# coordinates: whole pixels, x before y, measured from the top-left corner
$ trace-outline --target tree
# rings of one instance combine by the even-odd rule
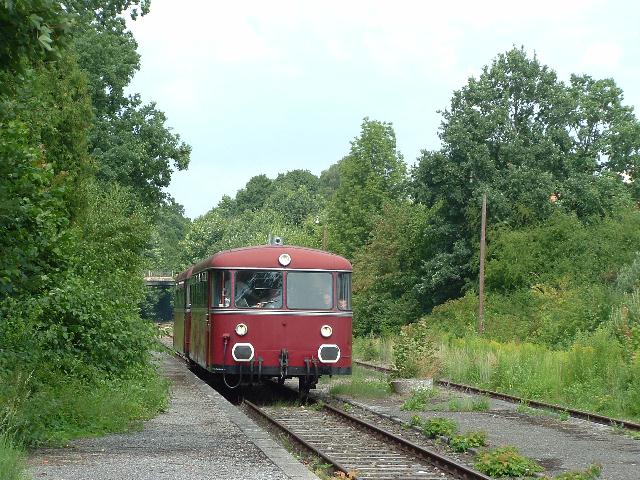
[[[322,171],[319,179],[320,183],[321,192],[325,198],[325,199],[329,200],[333,195],[338,188],[340,184],[340,165],[342,161],[341,160],[331,165],[327,170]]]
[[[237,212],[252,211],[256,211],[263,207],[267,199],[272,192],[272,185],[273,181],[263,174],[252,177],[243,188],[238,191],[235,198]]]
[[[419,294],[415,287],[419,283],[421,260],[425,249],[423,233],[430,219],[430,213],[425,206],[405,200],[385,205],[368,244],[356,253],[353,263],[354,319],[354,330],[357,334],[380,333],[397,331],[398,327],[416,320],[422,311]]]
[[[399,200],[405,195],[406,179],[406,167],[401,154],[396,148],[395,134],[391,124],[364,118],[361,133],[351,144],[351,152],[340,162],[340,184],[329,204],[329,234],[331,249],[351,259],[356,251],[366,244],[375,224],[376,219],[386,202]]]
[[[450,108],[444,111],[440,134],[443,146],[438,152],[423,151],[412,173],[412,194],[414,199],[436,209],[434,220],[425,232],[431,247],[424,260],[421,288],[425,298],[436,304],[459,294],[465,286],[475,281],[476,267],[473,260],[479,224],[480,198],[487,192],[492,225],[526,226],[548,217],[558,208],[576,213],[585,221],[592,215],[605,215],[631,201],[619,174],[632,172],[639,146],[638,123],[630,108],[622,106],[622,93],[612,80],[596,81],[586,76],[573,76],[569,85],[563,84],[549,67],[540,64],[536,57],[529,58],[523,48],[515,48],[496,57],[477,79],[470,78],[467,85],[453,94]]]
[[[90,17],[82,22],[75,33],[73,44],[79,55],[79,64],[88,77],[95,117],[95,127],[91,133],[89,149],[97,163],[97,176],[101,180],[131,187],[133,192],[148,206],[157,205],[167,197],[163,189],[168,186],[174,169],[183,170],[189,166],[191,147],[180,140],[180,136],[174,133],[167,127],[165,114],[156,108],[155,103],[143,104],[138,94],[124,96],[124,89],[139,68],[139,56],[136,50],[137,44],[121,18],[102,19],[98,21]]]
[[[91,151],[98,164],[97,177],[101,180],[132,187],[132,191],[148,206],[158,205],[166,196],[162,189],[169,185],[173,169],[185,170],[189,163],[191,147],[180,140],[179,135],[175,134],[165,125],[166,117],[164,113],[156,109],[154,102],[142,106],[139,95],[130,98],[128,105],[115,115],[98,118],[91,136]]]

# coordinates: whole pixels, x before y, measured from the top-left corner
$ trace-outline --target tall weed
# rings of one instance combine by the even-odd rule
[[[609,415],[636,418],[640,418],[640,361],[626,362],[622,346],[605,328],[590,334],[583,334],[568,350],[553,350],[548,347],[529,343],[499,342],[474,336],[450,339],[442,344],[439,354],[445,376],[455,381],[479,385],[489,389],[512,393],[527,398],[537,399],[598,412]]]

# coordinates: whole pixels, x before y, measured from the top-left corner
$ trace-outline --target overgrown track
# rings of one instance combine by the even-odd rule
[[[490,479],[484,475],[428,449],[424,448],[328,405],[317,404],[305,407],[295,406],[269,406],[260,408],[245,399],[245,405],[331,464],[338,470],[359,479],[420,479],[424,480],[447,479]]]
[[[446,380],[440,380],[435,383],[443,387],[450,388],[470,393],[485,395],[498,399],[518,403],[522,403],[532,407],[536,407],[568,414],[571,416],[606,425],[613,425],[626,428],[630,430],[640,431],[640,423],[613,418],[594,413],[569,408],[558,405],[523,398],[511,395],[479,388]],[[393,373],[393,369],[360,361],[353,360],[352,363],[368,368],[387,373]]]

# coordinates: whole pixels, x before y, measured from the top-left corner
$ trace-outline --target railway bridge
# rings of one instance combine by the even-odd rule
[[[175,272],[168,272],[146,271],[143,274],[144,282],[147,289],[147,299],[141,307],[142,317],[156,322],[166,322],[171,321],[173,314],[173,308],[172,295],[175,284],[174,276]]]
[[[154,287],[171,287],[175,285],[174,272],[163,272],[146,271],[144,274],[144,278],[145,286]]]

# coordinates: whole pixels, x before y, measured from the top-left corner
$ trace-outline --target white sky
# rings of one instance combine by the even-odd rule
[[[431,2],[425,1],[237,1],[153,0],[150,14],[130,24],[139,45],[143,65],[129,89],[142,94],[144,101],[155,101],[168,117],[168,123],[193,149],[189,170],[175,173],[169,191],[192,218],[210,210],[225,193],[231,196],[253,176],[263,173],[272,178],[291,169],[305,168],[317,175],[348,153],[351,140],[358,135],[363,117],[394,123],[399,148],[409,164],[413,163],[421,150],[439,148],[437,132],[441,117],[437,110],[447,108],[453,91],[462,87],[470,75],[476,75],[498,54],[521,44],[566,80],[571,73],[587,73],[596,78],[612,77],[625,92],[626,103],[640,112],[640,3],[635,1],[553,0],[520,3],[516,0]]]

